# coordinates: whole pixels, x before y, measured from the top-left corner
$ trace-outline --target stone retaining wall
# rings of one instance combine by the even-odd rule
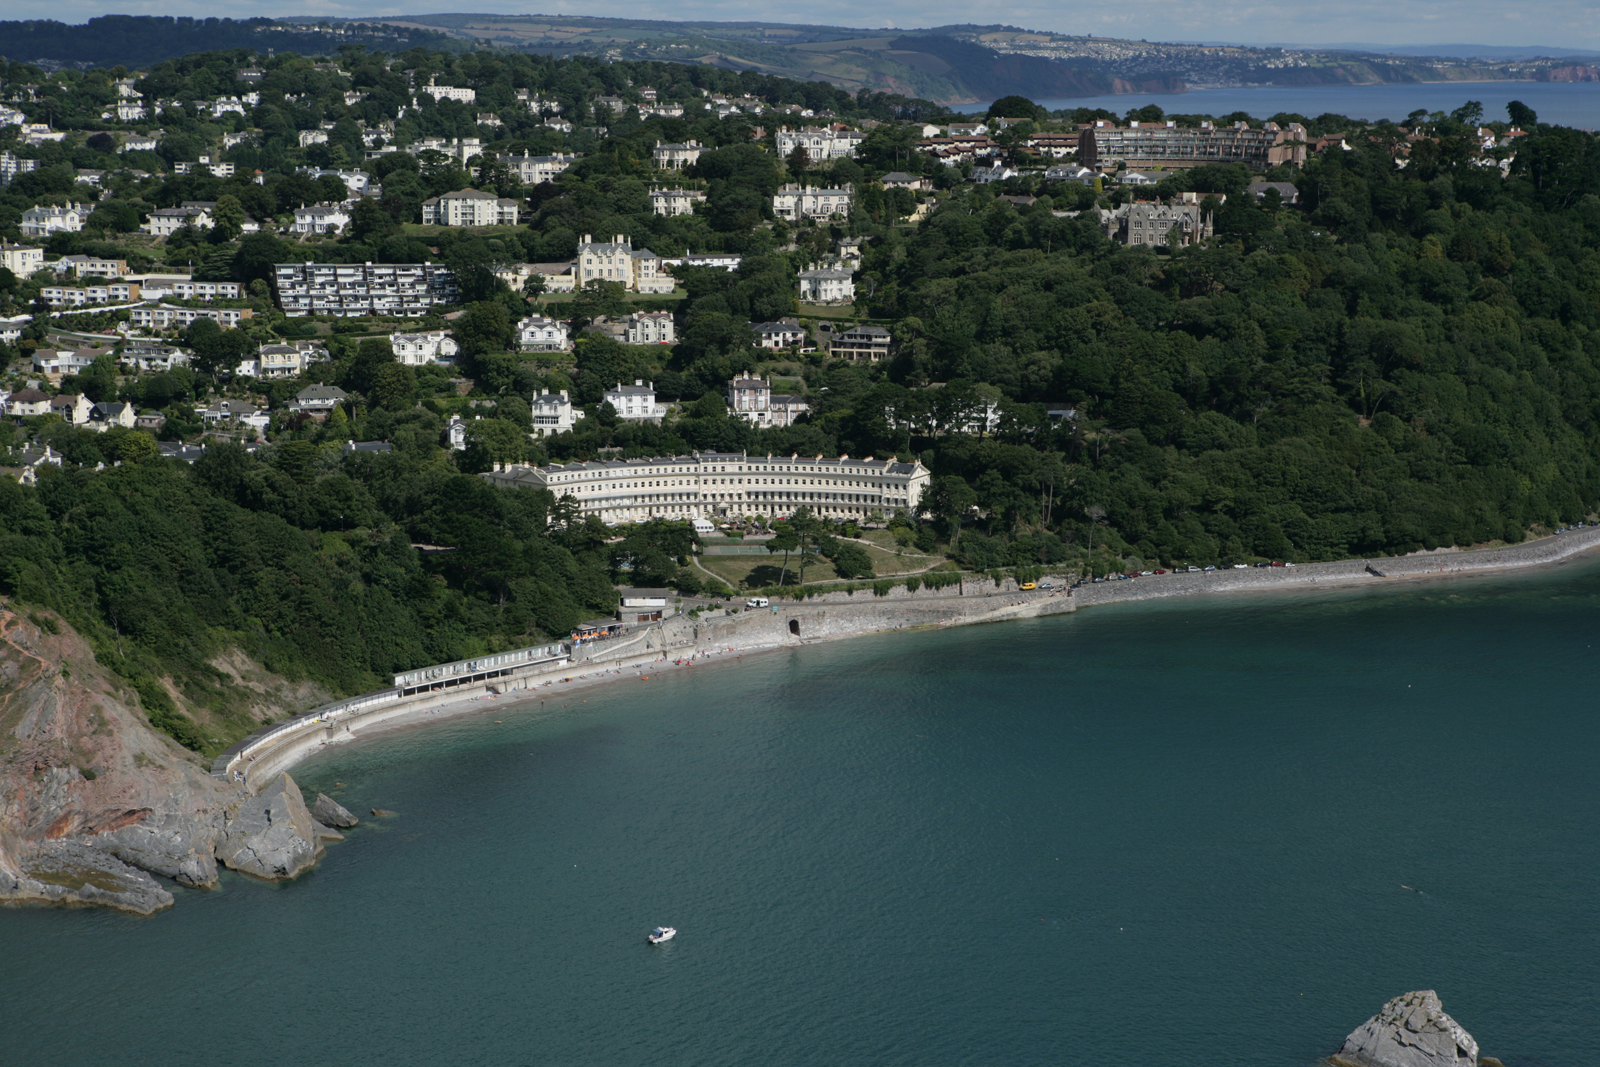
[[[1548,564],[1600,546],[1600,527],[1590,527],[1517,545],[1477,550],[1442,550],[1403,556],[1304,564],[1292,566],[1146,576],[1135,579],[1079,586],[1073,594],[1080,607],[1170,596],[1321,585],[1343,585]]]

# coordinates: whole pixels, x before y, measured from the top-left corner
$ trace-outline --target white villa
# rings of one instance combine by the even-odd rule
[[[849,303],[855,299],[853,275],[849,270],[814,269],[800,272],[798,278],[799,299],[802,303],[819,304]]]
[[[531,404],[532,432],[534,436],[544,437],[570,431],[584,415],[581,409],[575,409],[567,390],[562,390],[558,393],[547,393],[535,397]]]
[[[751,376],[747,373],[729,381],[727,396],[728,405],[733,415],[759,427],[782,427],[791,425],[800,414],[809,412],[809,406],[800,395],[772,394],[770,383],[767,379]]]
[[[641,311],[631,315],[624,325],[624,342],[630,345],[672,344],[676,341],[674,320],[672,314],[664,311],[648,312]]]
[[[422,366],[436,363],[447,364],[453,363],[458,351],[458,345],[445,329],[412,333],[391,333],[389,340],[397,362],[407,366]]]
[[[525,151],[522,155],[502,154],[497,158],[517,175],[520,182],[525,185],[534,185],[552,181],[575,162],[578,156],[571,154],[558,154],[545,156],[533,156]]]
[[[620,418],[630,421],[645,422],[660,422],[667,412],[666,406],[657,404],[653,384],[636,379],[632,387],[619,384],[604,391],[603,402],[611,404]]]
[[[848,129],[840,130],[810,127],[796,130],[784,126],[775,133],[777,153],[786,160],[797,147],[804,148],[811,163],[828,162],[843,158],[853,158],[865,137],[860,131]]]
[[[853,201],[853,186],[847,185],[842,188],[826,189],[806,187],[791,183],[781,187],[772,199],[772,210],[777,217],[790,219],[807,218],[825,219],[835,215],[848,215]]]
[[[521,320],[517,326],[518,344],[523,352],[544,352],[565,351],[570,347],[568,324],[564,321],[535,315]]]
[[[64,207],[38,206],[29,208],[22,212],[20,228],[23,235],[33,237],[46,237],[58,232],[81,232],[84,223],[92,211],[93,207],[72,203]]]
[[[653,152],[654,163],[657,168],[665,170],[681,170],[697,162],[704,147],[698,142],[692,140],[685,143],[670,143],[656,142]]]
[[[658,216],[673,217],[693,214],[695,204],[704,202],[707,194],[701,190],[690,190],[679,188],[658,188],[651,190],[650,196],[653,213]]]

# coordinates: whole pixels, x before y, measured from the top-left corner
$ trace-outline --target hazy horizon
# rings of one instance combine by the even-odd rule
[[[1362,41],[1374,48],[1436,48],[1466,38],[1496,42],[1452,47],[1542,49],[1582,51],[1600,49],[1600,21],[1593,19],[1594,0],[1553,0],[1516,7],[1480,0],[1361,0],[1306,9],[1222,0],[1194,0],[1173,10],[1106,8],[1067,13],[1058,7],[1028,0],[991,21],[1028,29],[1175,43],[1220,42],[1263,47],[1294,40],[1297,47],[1350,47],[1342,42]],[[359,4],[322,0],[199,2],[195,0],[147,0],[109,4],[96,0],[12,0],[4,14],[11,19],[49,19],[76,24],[106,14],[249,18],[374,18],[446,13],[547,14],[578,15],[574,12],[529,11],[525,0],[475,0],[445,5]],[[985,21],[966,4],[942,0],[914,3],[892,0],[869,9],[836,0],[825,0],[812,6],[805,22],[870,30],[918,28]],[[790,5],[702,0],[669,3],[644,2],[585,5],[585,16],[682,21],[770,22],[796,24]]]

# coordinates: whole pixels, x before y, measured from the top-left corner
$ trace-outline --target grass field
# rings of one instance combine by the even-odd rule
[[[745,556],[700,557],[699,564],[735,589],[746,588],[757,589],[779,584],[784,557],[781,552],[767,557]],[[918,554],[914,549],[899,549],[888,531],[867,531],[860,540],[868,542],[867,551],[872,560],[876,577],[884,578],[933,569],[947,562],[942,557]],[[831,580],[839,577],[829,562],[819,558],[808,564],[805,575],[808,582]],[[788,583],[797,583],[799,575],[798,561],[791,554],[788,570]]]

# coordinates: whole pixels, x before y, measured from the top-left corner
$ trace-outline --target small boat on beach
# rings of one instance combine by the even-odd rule
[[[647,935],[647,940],[652,944],[659,944],[669,940],[675,936],[676,932],[675,928],[669,927],[657,927]]]

